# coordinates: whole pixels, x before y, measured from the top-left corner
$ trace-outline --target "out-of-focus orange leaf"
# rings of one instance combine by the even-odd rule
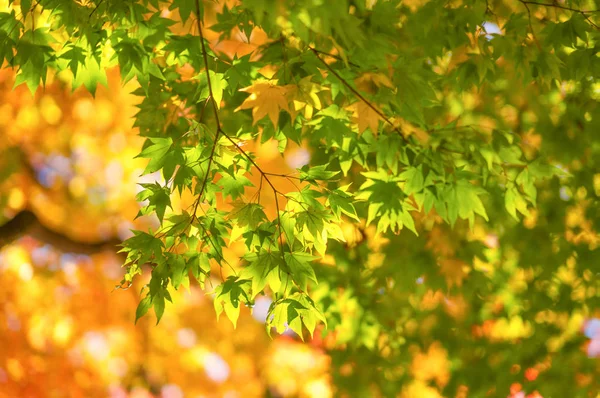
[[[430,345],[426,352],[417,352],[413,359],[411,366],[411,373],[413,374],[414,378],[423,382],[434,381],[442,389],[447,383],[449,379],[449,375],[450,363],[447,356],[447,351],[442,347],[441,343],[436,341]]]

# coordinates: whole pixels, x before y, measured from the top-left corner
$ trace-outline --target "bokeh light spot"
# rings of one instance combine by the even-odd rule
[[[230,371],[229,365],[227,363],[221,356],[215,353],[207,353],[204,358],[204,366],[206,375],[212,380],[216,382],[221,383],[225,381],[229,377]]]
[[[272,302],[270,298],[262,296],[255,300],[255,304],[252,309],[252,314],[253,318],[260,322],[265,322],[267,317],[268,311]]]

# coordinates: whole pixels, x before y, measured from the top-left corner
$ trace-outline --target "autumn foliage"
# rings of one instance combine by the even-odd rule
[[[600,180],[598,19],[600,3],[593,1],[401,1],[394,0],[322,1],[253,0],[241,1],[160,0],[92,1],[0,1],[0,397],[289,397],[595,397],[600,391],[600,285],[598,261]]]

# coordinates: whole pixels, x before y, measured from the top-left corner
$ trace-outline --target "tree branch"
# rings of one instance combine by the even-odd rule
[[[583,14],[586,14],[600,12],[600,10],[582,10],[560,5],[555,3],[550,4],[533,1],[518,0],[523,4],[527,4],[556,8],[566,10]]]
[[[525,7],[527,11],[528,15],[529,28],[534,42],[535,42],[537,46],[541,51],[541,47],[538,40],[537,40],[533,27],[532,20],[531,11],[529,7],[529,3],[521,0],[519,0]]]
[[[596,29],[600,29],[600,26],[599,26],[591,20],[589,14],[600,12],[600,10],[582,10],[560,5],[555,2],[551,4],[533,1],[519,0],[519,2],[523,4],[526,8],[528,12],[530,20],[530,27],[531,25],[531,14],[528,5],[534,5],[559,9],[565,10],[581,14],[589,23],[591,25]]]
[[[43,243],[49,244],[61,252],[82,254],[89,255],[106,251],[110,251],[116,254],[117,246],[122,242],[117,239],[110,239],[90,242],[78,240],[73,237],[53,230],[45,226],[32,211],[27,210],[23,210],[13,217],[11,220],[0,226],[0,248],[1,248],[15,241],[23,236],[27,235]]]
[[[117,252],[117,247],[122,241],[112,237],[108,239],[94,241],[84,240],[80,240],[70,235],[49,228],[44,225],[33,211],[26,209],[19,212],[11,219],[0,226],[0,249],[26,235],[30,236],[42,243],[50,244],[61,252],[65,252],[89,255],[105,251]],[[36,171],[31,165],[28,157],[24,150],[17,144],[7,149],[15,154],[11,161],[19,164],[20,168],[20,172],[24,173],[31,181],[36,182]]]
[[[348,61],[345,60],[341,57],[337,55],[332,54],[324,51],[319,50],[315,48],[312,48],[312,51],[338,60],[343,62],[347,62],[349,66],[350,65],[357,68],[362,68],[361,66],[353,62],[348,60]]]
[[[90,20],[93,15],[98,9],[102,4],[104,0],[100,0],[90,13],[88,16],[88,20]]]
[[[207,80],[208,87],[209,91],[209,96],[213,105],[214,114],[216,123],[218,128],[217,131],[217,136],[221,127],[221,126],[218,114],[217,106],[215,98],[213,94],[212,85],[209,72],[208,60],[201,23],[201,14],[200,9],[199,0],[195,1],[196,8],[197,18],[196,17],[197,26],[200,38],[203,58]]]
[[[194,210],[192,214],[192,221],[196,216],[196,212],[198,208],[208,180],[210,173],[215,151],[218,143],[219,135],[221,131],[221,126],[218,114],[216,101],[213,94],[212,85],[209,72],[208,60],[201,24],[201,15],[199,1],[197,0],[195,1],[196,11],[197,16],[196,21],[201,43],[202,52],[209,93],[209,97],[208,100],[212,103],[214,112],[215,120],[217,128],[211,151],[208,162],[206,173],[202,184],[194,205]],[[202,112],[204,112],[204,107]]]
[[[404,135],[400,129],[392,123],[390,119],[380,110],[376,107],[369,101],[357,90],[353,87],[342,77],[329,65],[325,61],[320,55],[321,52],[310,46],[308,47],[322,64],[347,88],[360,100],[364,103],[376,113],[380,117],[393,128],[406,143],[409,143],[409,141]]]
[[[217,104],[214,98],[211,81],[210,78],[208,60],[201,23],[201,17],[199,0],[195,0],[197,19],[196,17],[197,27],[201,42],[205,70],[207,77],[209,96],[212,100],[213,107],[217,128],[215,139],[209,160],[208,169],[201,188],[194,208],[197,209],[199,203],[208,179],[208,175],[213,158],[219,135],[222,135],[233,144],[242,155],[245,156],[258,171],[272,189],[274,195],[276,206],[279,234],[279,244],[281,253],[283,257],[283,248],[281,220],[279,213],[279,203],[277,195],[279,192],[275,187],[267,175],[253,159],[230,137],[222,129],[218,114]]]

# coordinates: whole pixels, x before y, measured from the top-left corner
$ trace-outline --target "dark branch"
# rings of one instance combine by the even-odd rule
[[[600,26],[593,22],[588,14],[592,14],[595,13],[600,12],[600,10],[582,10],[560,5],[555,3],[555,2],[551,4],[532,1],[519,0],[519,2],[523,4],[526,7],[529,14],[530,22],[531,27],[531,14],[528,5],[534,5],[553,8],[565,10],[581,14],[588,22],[591,25],[596,29],[600,29]]]
[[[540,6],[549,7],[561,9],[579,13],[584,14],[586,14],[600,12],[600,10],[582,10],[560,5],[555,3],[550,4],[546,3],[537,2],[533,1],[530,1],[518,0],[523,4],[537,5]]]
[[[96,6],[93,9],[90,13],[88,17],[88,21],[89,20],[102,4],[104,0],[100,0]]]
[[[111,239],[91,242],[80,240],[76,238],[53,230],[43,225],[35,214],[28,210],[24,210],[15,215],[11,220],[0,226],[0,248],[9,244],[26,235],[31,237],[41,242],[52,246],[61,252],[83,254],[89,255],[107,251],[115,253],[121,241],[116,239]]]
[[[539,49],[541,50],[541,47],[536,37],[535,32],[533,28],[531,11],[529,7],[529,3],[521,0],[519,0],[524,6],[526,8],[528,15],[529,29],[532,36],[533,40]]]
[[[347,60],[346,60],[340,56],[316,49],[317,48],[312,48],[312,51],[321,54],[335,59],[343,62],[347,62],[347,64],[357,68],[362,68],[361,66],[351,61]]]
[[[213,94],[212,83],[210,77],[208,59],[202,28],[201,15],[199,1],[197,0],[195,1],[196,6],[197,20],[196,18],[198,32],[200,38],[203,58],[206,75],[207,79],[207,83],[209,92],[209,97],[213,105],[214,114],[216,123],[218,128],[217,131],[217,137],[218,135],[218,130],[220,130],[221,126],[218,113],[218,105]]]
[[[347,88],[360,100],[364,103],[376,113],[383,120],[391,126],[406,143],[409,143],[409,141],[398,127],[394,125],[390,119],[380,110],[376,107],[369,101],[357,90],[353,87],[340,75],[328,64],[325,61],[320,55],[320,52],[313,48],[309,46],[309,48],[317,58],[326,68],[330,72]]]
[[[200,6],[198,0],[196,0],[196,11],[197,17],[196,19],[198,31],[201,43],[202,53],[208,86],[209,94],[209,98],[206,100],[211,102],[213,106],[215,121],[217,125],[217,128],[208,162],[206,173],[194,205],[194,210],[192,214],[192,222],[196,216],[196,212],[198,208],[209,178],[211,168],[219,138],[219,135],[221,131],[221,126],[217,108],[218,106],[214,98],[210,76],[210,72],[202,28]],[[203,107],[202,114],[205,112]]]
[[[66,253],[70,253],[85,254],[89,255],[105,251],[116,253],[118,249],[118,245],[122,243],[119,239],[113,238],[95,241],[82,240],[70,235],[48,228],[42,223],[34,212],[27,210],[22,210],[6,223],[0,225],[0,249],[24,236],[30,236],[42,243],[51,245],[59,251]],[[21,172],[25,174],[31,182],[36,182],[36,171],[32,166],[26,153],[20,146],[16,145],[7,149],[12,153],[11,161],[19,164]]]

